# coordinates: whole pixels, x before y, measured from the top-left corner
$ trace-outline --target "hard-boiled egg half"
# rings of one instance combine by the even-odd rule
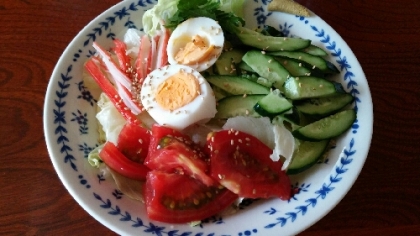
[[[209,84],[199,72],[190,67],[182,65],[168,65],[158,69],[154,70],[146,77],[141,90],[140,97],[143,105],[150,115],[157,123],[180,130],[184,129],[192,124],[207,120],[214,117],[216,113],[216,101],[212,90]]]
[[[173,65],[177,64],[186,65],[195,69],[200,72],[205,70],[212,66],[220,55],[222,51],[224,43],[224,35],[221,26],[213,19],[205,17],[198,17],[196,18],[191,18],[179,24],[171,34],[169,39],[167,48],[168,62]]]

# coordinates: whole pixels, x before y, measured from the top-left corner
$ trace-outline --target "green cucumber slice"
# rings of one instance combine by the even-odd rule
[[[329,140],[324,140],[317,142],[303,141],[299,141],[298,149],[294,152],[291,163],[289,165],[286,173],[291,175],[300,173],[308,169],[318,162],[318,161],[322,156],[328,146]]]
[[[286,97],[293,100],[297,100],[309,98],[313,98],[327,96],[336,93],[337,90],[335,84],[325,79],[317,77],[289,77],[284,84],[284,93]]]
[[[324,117],[337,112],[352,102],[353,102],[354,98],[351,94],[345,93],[338,93],[328,97],[314,98],[302,101],[298,101],[295,105],[298,110],[304,114],[319,118]]]
[[[236,65],[242,61],[242,58],[245,53],[246,52],[236,49],[231,49],[233,50],[223,51],[217,60],[214,65],[215,67],[216,72],[220,75],[235,75],[237,74],[236,69]]]
[[[277,52],[270,52],[270,55],[276,56],[280,56],[285,57],[301,60],[308,63],[313,66],[320,69],[321,70],[326,73],[339,73],[339,70],[330,62],[319,56],[315,56],[308,53],[298,51],[294,52],[279,51]]]
[[[275,57],[277,61],[279,61],[281,64],[283,66],[288,70],[291,76],[296,77],[305,76],[324,77],[325,75],[326,74],[317,68],[313,68],[313,66],[303,61],[302,61],[295,59],[284,57]]]
[[[249,95],[245,96],[241,95],[236,95],[232,96],[226,97],[218,101],[216,117],[214,118],[225,119],[237,116],[242,116],[261,117],[253,108],[258,101],[262,99],[266,95]]]
[[[255,104],[254,109],[256,111],[263,116],[272,117],[287,111],[291,109],[294,105],[288,100],[281,95],[279,90],[277,90],[277,89],[272,92],[271,92],[260,100]]]
[[[239,27],[236,33],[237,37],[246,45],[250,46],[266,51],[293,51],[305,48],[311,44],[311,40],[307,39],[298,38],[280,37],[265,35],[259,32],[243,27]]]
[[[356,112],[352,109],[348,109],[350,110],[345,110],[326,117],[302,127],[291,132],[295,138],[307,141],[317,141],[334,138],[340,135],[349,129],[352,125],[356,119]]]
[[[230,96],[232,95],[227,92],[223,90],[216,86],[212,86],[212,89],[214,94],[217,101],[222,99],[228,96]]]
[[[233,95],[254,94],[268,94],[270,91],[270,89],[262,85],[248,79],[239,76],[219,75],[213,75],[205,77],[211,85],[216,86],[225,91]]]
[[[256,72],[247,64],[243,61],[241,61],[238,65],[239,68],[244,71],[254,73]]]
[[[242,59],[248,66],[252,68],[252,70],[262,77],[267,78],[273,85],[275,88],[282,89],[283,84],[290,75],[289,71],[284,68],[274,57],[264,54],[261,51],[251,50],[244,55]]]
[[[325,50],[317,46],[311,44],[307,47],[301,50],[300,51],[316,56],[327,56],[328,54]]]

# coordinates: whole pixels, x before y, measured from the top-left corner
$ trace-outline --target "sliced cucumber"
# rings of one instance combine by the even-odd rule
[[[339,70],[331,63],[323,58],[319,56],[315,56],[308,53],[298,51],[294,52],[279,51],[277,52],[272,52],[269,54],[275,56],[279,56],[286,57],[301,60],[310,64],[321,70],[325,73],[339,73]]]
[[[214,94],[217,101],[222,99],[228,96],[230,96],[232,95],[227,92],[223,90],[216,86],[212,86],[212,89]]]
[[[259,76],[255,74],[251,74],[253,75],[243,75],[241,76],[255,82],[268,88],[271,88],[272,87],[272,83],[267,79]]]
[[[345,110],[326,117],[307,125],[293,131],[292,133],[294,137],[302,140],[309,141],[317,141],[334,138],[340,135],[350,128],[356,119],[356,112],[352,109],[348,109],[350,110]]]
[[[291,77],[286,80],[284,87],[284,93],[286,97],[293,100],[297,100],[309,98],[314,98],[326,96],[336,93],[336,88],[335,84],[325,79],[317,77]]]
[[[242,60],[257,73],[262,77],[267,78],[271,83],[272,81],[273,86],[279,89],[282,89],[283,84],[290,75],[289,71],[284,68],[274,57],[264,54],[260,51],[252,50],[246,53],[243,57]]]
[[[242,70],[246,71],[247,72],[255,73],[255,71],[247,64],[243,61],[241,61],[238,65],[238,67]]]
[[[290,75],[295,77],[306,76],[324,77],[325,73],[320,70],[317,68],[313,68],[313,66],[307,63],[306,62],[291,58],[283,57],[275,57],[277,61],[278,61],[289,71]]]
[[[294,127],[300,127],[301,125],[301,113],[294,107],[292,107],[292,109],[290,111],[282,113],[274,118],[273,117],[273,121],[276,120],[281,120],[291,124]]]
[[[274,36],[264,35],[262,33],[243,27],[239,27],[237,34],[238,38],[245,44],[265,51],[293,51],[305,48],[311,44],[311,40],[307,39],[298,38],[278,37]]]
[[[237,73],[236,69],[236,65],[240,63],[245,52],[242,51],[238,49],[231,49],[233,50],[223,51],[221,54],[218,59],[214,64],[216,72],[220,75],[236,75]]]
[[[256,80],[257,83],[269,88],[271,88],[271,82],[267,79],[263,77],[258,77]]]
[[[261,117],[253,108],[258,101],[262,99],[266,95],[249,95],[245,96],[239,95],[232,96],[226,97],[219,101],[217,107],[217,112],[214,118],[225,119],[237,116],[242,116]]]
[[[270,89],[266,87],[248,79],[239,76],[219,75],[214,75],[206,77],[207,81],[214,86],[216,86],[225,91],[233,95],[254,94],[268,94],[270,91]]]
[[[294,105],[288,100],[281,95],[279,90],[277,90],[277,89],[272,92],[271,92],[260,100],[255,104],[254,109],[256,111],[263,116],[272,117],[287,111],[291,109]]]
[[[285,36],[283,32],[278,30],[277,29],[273,27],[268,25],[264,25],[261,31],[261,32],[263,35],[267,35],[279,37],[283,37]]]
[[[319,47],[311,44],[307,47],[301,50],[300,51],[316,56],[326,56],[329,54],[326,51]]]
[[[303,141],[299,140],[299,144],[298,149],[294,152],[291,163],[289,165],[287,170],[287,174],[297,174],[308,169],[318,162],[318,161],[322,156],[328,146],[329,140],[324,140],[317,142]]]
[[[331,114],[335,113],[352,102],[354,98],[351,94],[345,93],[338,93],[331,96],[319,98],[314,98],[302,101],[297,102],[295,105],[298,110],[304,114],[316,117],[324,117]]]

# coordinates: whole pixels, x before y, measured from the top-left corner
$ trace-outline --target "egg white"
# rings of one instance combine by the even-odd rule
[[[140,97],[142,103],[149,115],[158,123],[178,130],[182,130],[191,125],[201,121],[205,121],[214,117],[217,111],[216,108],[216,100],[212,90],[209,84],[199,72],[190,67],[182,65],[168,65],[158,69],[154,70],[146,77],[141,90]],[[184,70],[185,72],[190,73],[196,78],[200,88],[200,94],[197,95],[194,100],[180,108],[171,111],[164,108],[156,102],[155,94],[160,84],[172,76],[180,72],[180,70]]]
[[[184,47],[187,42],[184,40],[187,38],[191,38],[197,35],[205,39],[210,45],[214,45],[215,48],[210,56],[204,61],[198,63],[192,64],[187,66],[191,67],[200,72],[205,70],[212,66],[216,61],[222,52],[223,47],[224,43],[224,35],[221,26],[214,20],[210,18],[204,17],[198,17],[194,18],[191,18],[185,21],[178,25],[172,33],[169,39],[167,48],[168,62],[173,65],[180,64],[176,61],[175,56],[180,49],[180,48]]]

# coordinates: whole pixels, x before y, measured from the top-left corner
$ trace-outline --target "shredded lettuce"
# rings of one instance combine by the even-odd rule
[[[93,167],[100,168],[100,165],[103,163],[100,157],[99,158],[99,154],[103,147],[103,144],[102,144],[91,151],[88,155],[88,160],[89,164]]]
[[[137,54],[138,54],[141,41],[141,38],[144,34],[145,33],[141,31],[136,29],[131,28],[127,30],[128,31],[124,34],[124,38],[123,40],[125,44],[126,42],[127,48],[127,54],[133,59],[133,63],[132,61],[133,64],[136,57],[137,59]]]
[[[223,129],[232,129],[240,131],[245,132],[252,135],[260,140],[270,148],[273,150],[273,151],[270,157],[273,161],[279,161],[281,156],[283,159],[283,163],[282,170],[285,170],[291,162],[296,145],[295,140],[293,136],[289,130],[284,126],[282,122],[272,123],[269,118],[265,117],[261,117],[257,118],[253,117],[237,116],[238,117],[229,118],[223,127]]]
[[[220,4],[221,4],[219,9],[225,12],[230,13],[230,12],[234,14],[239,17],[243,18],[244,17],[244,13],[243,11],[244,7],[243,7],[245,0],[220,0]]]
[[[157,4],[152,8],[148,10],[144,13],[142,21],[143,25],[143,29],[146,34],[154,36],[155,35],[157,30],[159,30],[162,26],[162,21],[165,22],[171,17],[178,11],[178,6],[177,8],[178,2],[181,0],[159,0]]]
[[[162,26],[163,23],[167,28],[174,29],[177,25],[190,18],[197,17],[208,17],[218,21],[224,31],[231,32],[237,27],[245,25],[245,21],[242,19],[243,15],[243,6],[244,0],[196,0],[192,1],[182,0],[159,0],[157,5],[145,12],[143,16],[143,29],[146,34],[154,36],[156,33]]]
[[[101,110],[96,114],[96,117],[99,122],[106,137],[106,140],[112,142],[116,145],[118,138],[118,136],[126,121],[123,117],[115,107],[113,103],[102,93],[97,103]]]

